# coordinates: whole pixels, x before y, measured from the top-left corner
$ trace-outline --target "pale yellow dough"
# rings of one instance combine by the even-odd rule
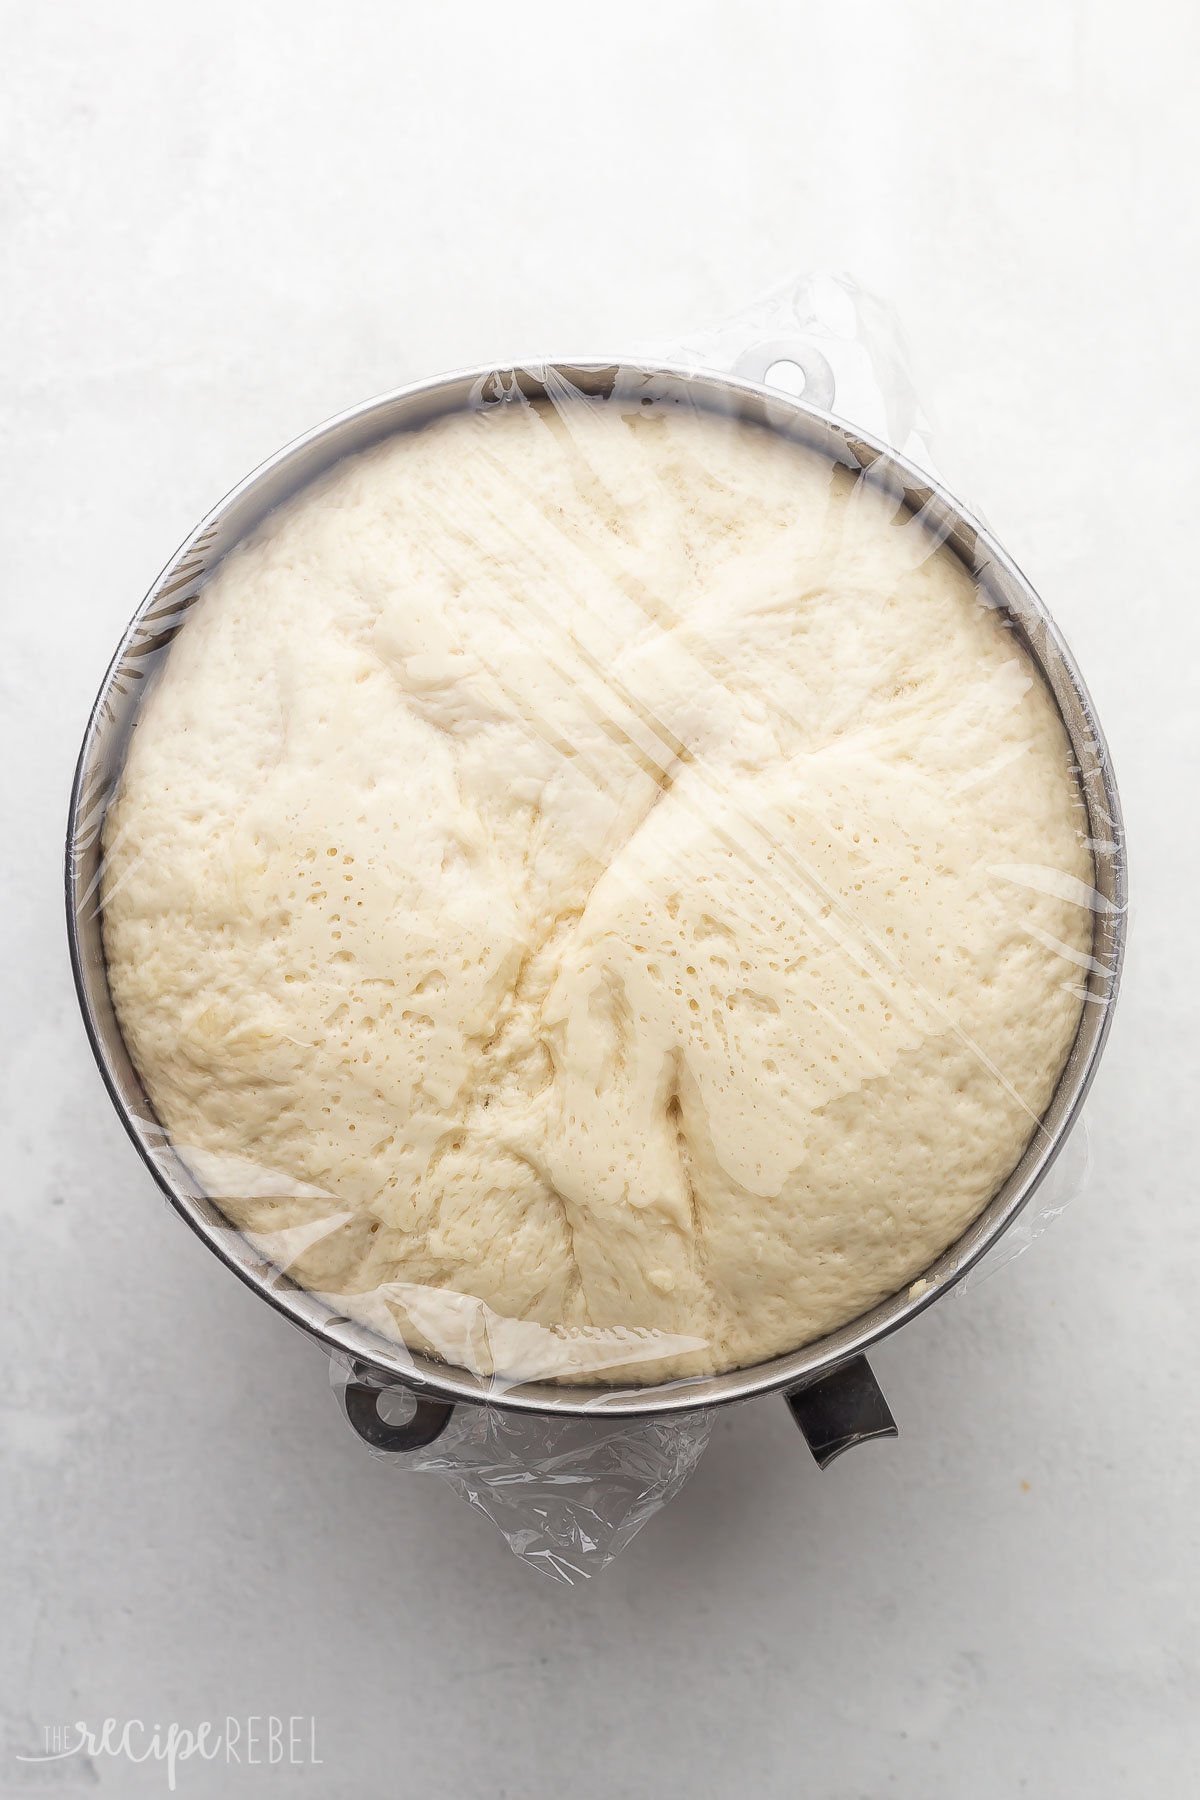
[[[1077,1026],[1091,937],[1091,855],[1070,751],[1052,700],[1012,630],[893,497],[775,436],[676,406],[565,401],[559,411],[513,402],[393,440],[349,462],[277,513],[221,567],[177,638],[143,707],[105,835],[104,928],[117,1014],[160,1120],[226,1214],[297,1280],[391,1336],[486,1373],[644,1382],[750,1364],[812,1340],[913,1280],[980,1210],[1018,1159],[1053,1091]]]

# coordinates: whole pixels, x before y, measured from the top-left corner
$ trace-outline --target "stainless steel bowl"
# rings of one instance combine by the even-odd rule
[[[821,1463],[851,1444],[896,1430],[863,1353],[949,1290],[1008,1229],[1038,1187],[1075,1122],[1109,1030],[1123,955],[1126,909],[1124,837],[1118,796],[1100,724],[1071,654],[1030,584],[986,530],[951,495],[895,452],[831,415],[832,383],[822,360],[773,343],[759,347],[756,374],[782,354],[802,363],[807,399],[793,400],[759,381],[642,362],[564,362],[513,370],[475,369],[408,386],[351,409],[296,440],[247,477],[205,518],[167,566],[135,615],[105,676],[85,733],[71,798],[67,838],[66,891],[70,952],[82,1012],[98,1065],[123,1123],[170,1203],[225,1264],[296,1325],[354,1366],[346,1407],[359,1432],[378,1447],[406,1449],[437,1436],[456,1404],[487,1402],[527,1413],[628,1416],[684,1412],[782,1390]],[[1071,1056],[1038,1130],[1002,1188],[957,1242],[924,1273],[925,1287],[902,1290],[819,1342],[760,1364],[715,1376],[639,1388],[599,1389],[536,1381],[507,1387],[410,1351],[337,1314],[274,1267],[226,1221],[171,1148],[135,1071],[115,1019],[105,966],[99,908],[101,830],[145,684],[221,558],[277,505],[342,459],[396,432],[417,428],[442,415],[497,403],[513,383],[535,398],[564,380],[592,395],[626,391],[678,397],[721,414],[751,421],[805,444],[888,489],[957,554],[993,602],[1008,614],[1053,691],[1074,753],[1089,816],[1098,895],[1088,993]],[[385,1423],[376,1405],[380,1390],[399,1385],[414,1395],[413,1417],[402,1427]]]

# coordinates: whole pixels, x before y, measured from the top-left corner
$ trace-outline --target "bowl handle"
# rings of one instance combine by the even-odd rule
[[[865,1356],[858,1355],[810,1381],[785,1390],[785,1400],[819,1467],[823,1469],[845,1451],[870,1440],[898,1436],[898,1428]]]
[[[798,396],[803,402],[823,413],[832,413],[836,391],[836,381],[832,365],[815,345],[801,338],[784,336],[759,340],[746,347],[737,357],[732,368],[733,375],[764,385],[780,387],[783,392],[797,391],[785,380],[777,378],[793,370],[803,378]],[[770,375],[776,375],[777,379],[769,380]]]
[[[380,1384],[358,1376],[347,1381],[342,1396],[347,1420],[356,1432],[372,1449],[390,1452],[407,1452],[422,1448],[436,1440],[446,1428],[455,1410],[454,1405],[421,1397],[397,1384]],[[405,1393],[414,1405],[411,1417],[395,1423],[383,1418],[378,1409],[379,1396],[390,1391]]]

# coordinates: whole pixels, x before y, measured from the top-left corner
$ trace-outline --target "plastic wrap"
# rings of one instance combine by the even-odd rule
[[[448,1478],[536,1565],[569,1578],[603,1565],[683,1482],[706,1442],[712,1404],[818,1372],[930,1300],[989,1249],[1039,1184],[1073,1119],[1104,1037],[1119,967],[1125,889],[1115,792],[1085,690],[1028,585],[937,482],[920,414],[886,313],[847,283],[823,277],[791,284],[717,332],[616,364],[550,364],[446,379],[345,416],[276,458],[217,509],[164,574],[117,656],[81,758],[69,859],[77,973],[89,1028],[115,1097],[162,1186],[223,1256],[354,1371],[410,1384],[443,1412],[436,1437],[396,1460]]]
[[[710,1409],[646,1419],[551,1417],[512,1412],[486,1404],[456,1408],[443,1429],[427,1443],[406,1451],[366,1440],[371,1454],[392,1467],[436,1475],[498,1528],[512,1550],[533,1570],[570,1585],[601,1572],[632,1540],[644,1524],[679,1492],[698,1462],[710,1438],[714,1414]],[[331,1384],[351,1423],[360,1428],[345,1399],[363,1379],[363,1371],[337,1356],[330,1361]],[[401,1391],[380,1389],[396,1412],[401,1432],[414,1415],[413,1399]]]

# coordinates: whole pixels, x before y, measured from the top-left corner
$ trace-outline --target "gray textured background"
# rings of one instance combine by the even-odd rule
[[[315,1713],[321,1769],[181,1769],[179,1792],[232,1796],[784,1797],[1190,1796],[1197,1753],[1197,1211],[1193,1192],[1196,831],[1197,160],[1195,10],[1181,3],[781,5],[157,5],[4,7],[0,493],[3,497],[4,1014],[0,1604],[0,1792],[165,1793],[163,1770],[107,1761],[32,1771],[14,1760],[55,1720]],[[727,1414],[692,1485],[596,1583],[571,1592],[536,1579],[442,1486],[373,1464],[336,1414],[319,1357],[222,1270],[166,1211],[109,1109],[85,1048],[67,972],[57,866],[70,769],[98,677],[133,606],[176,543],[229,483],[290,435],[357,398],[441,368],[553,348],[601,349],[702,329],[796,266],[845,267],[894,300],[945,471],[1032,572],[1076,649],[1110,734],[1130,822],[1135,912],[1126,993],[1090,1111],[1093,1169],[1083,1197],[1023,1259],[962,1300],[941,1305],[875,1359],[904,1435],[817,1475],[778,1402]]]

